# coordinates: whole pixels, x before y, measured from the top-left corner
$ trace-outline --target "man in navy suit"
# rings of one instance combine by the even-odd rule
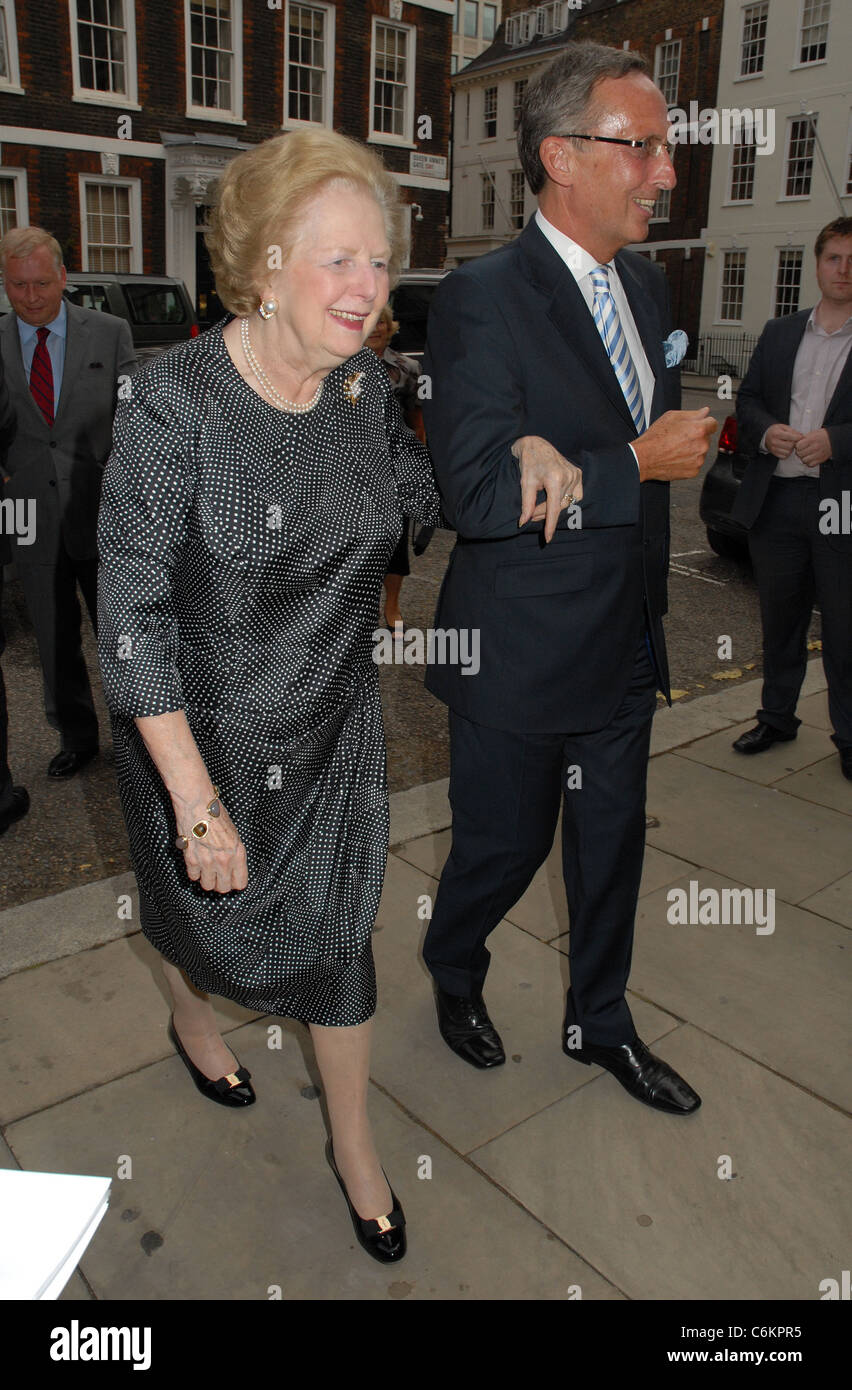
[[[852,217],[840,217],[821,230],[815,245],[816,274],[822,298],[813,309],[769,321],[763,331],[736,399],[741,448],[750,458],[732,514],[749,529],[749,545],[760,599],[763,634],[764,680],[757,725],[734,741],[734,750],[751,755],[795,738],[799,722],[795,711],[807,663],[807,635],[815,597],[820,604],[823,660],[828,686],[829,710],[843,775],[852,781],[852,352]]]
[[[640,55],[594,44],[570,44],[527,91],[518,133],[519,156],[540,208],[516,241],[462,267],[442,282],[432,302],[425,366],[433,396],[424,405],[427,433],[447,516],[459,533],[438,603],[437,628],[480,629],[480,670],[473,676],[452,665],[430,665],[426,686],[450,707],[452,846],[441,880],[423,954],[436,983],[439,1027],[448,1046],[477,1068],[500,1065],[506,1056],[481,994],[490,957],[485,939],[523,892],[550,851],[562,801],[564,875],[570,914],[570,988],[562,1037],[566,1056],[606,1067],[636,1098],[671,1113],[688,1114],[701,1104],[696,1092],[638,1039],[625,996],[644,847],[646,770],[657,687],[669,694],[662,616],[666,608],[669,480],[697,475],[715,425],[707,410],[680,412],[678,371],[666,366],[664,343],[671,329],[663,271],[623,246],[644,240],[659,191],[674,186],[666,104]]]

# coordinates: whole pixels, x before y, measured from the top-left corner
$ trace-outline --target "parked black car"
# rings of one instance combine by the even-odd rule
[[[69,272],[65,296],[81,307],[108,312],[125,319],[130,325],[137,357],[141,361],[157,355],[174,344],[199,335],[197,318],[182,280],[164,276],[88,272],[82,273]]]
[[[197,336],[199,331],[198,322],[183,281],[171,277],[112,273],[68,272],[65,297],[80,307],[106,312],[125,319],[130,325],[135,351],[139,361],[155,356],[176,343]],[[0,314],[10,312],[11,306],[4,290],[0,286]]]
[[[440,269],[408,269],[401,272],[398,280],[390,296],[390,302],[394,317],[399,322],[400,327],[392,342],[392,348],[420,360],[425,349],[427,317],[432,296],[437,286],[448,272]]]
[[[706,527],[708,543],[713,551],[720,556],[740,560],[748,560],[747,531],[730,515],[748,461],[738,450],[738,426],[736,416],[731,414],[725,419],[719,439],[717,457],[704,478],[699,505],[700,516]]]

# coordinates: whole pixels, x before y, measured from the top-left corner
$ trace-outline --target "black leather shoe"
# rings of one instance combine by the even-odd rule
[[[236,1072],[222,1077],[214,1081],[209,1078],[194,1064],[185,1051],[174,1027],[172,1015],[168,1027],[168,1034],[198,1089],[204,1096],[227,1107],[244,1107],[255,1103],[256,1095],[250,1083],[251,1072],[239,1065]]]
[[[84,766],[97,756],[98,748],[85,751],[62,751],[51,760],[46,774],[52,778],[63,779],[72,777]]]
[[[501,1040],[488,1015],[481,992],[472,998],[456,996],[436,987],[436,1001],[440,1034],[446,1043],[459,1057],[480,1069],[492,1068],[505,1063],[505,1054]]]
[[[840,750],[840,759],[842,772],[845,778],[852,781],[852,747],[846,748]]]
[[[367,1253],[381,1263],[392,1263],[402,1259],[407,1249],[405,1229],[405,1218],[398,1199],[391,1188],[392,1211],[388,1215],[373,1219],[361,1218],[351,1202],[346,1188],[335,1164],[331,1141],[326,1143],[326,1157],[345,1198],[358,1242]]]
[[[12,786],[12,803],[5,811],[0,812],[0,834],[4,833],[15,822],[20,819],[28,812],[30,805],[30,800],[28,792],[23,786]]]
[[[587,1044],[580,1048],[569,1047],[563,1028],[563,1050],[568,1057],[588,1065],[596,1064],[610,1072],[631,1095],[652,1107],[673,1114],[689,1114],[698,1109],[701,1103],[700,1097],[668,1064],[656,1057],[637,1036],[632,1043],[611,1047]]]
[[[796,733],[786,734],[762,722],[758,722],[754,728],[746,732],[733,742],[732,746],[734,750],[744,754],[754,754],[764,751],[777,742],[793,741],[796,737]]]

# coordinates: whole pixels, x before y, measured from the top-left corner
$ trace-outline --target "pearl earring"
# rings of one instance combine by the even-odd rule
[[[267,300],[261,301],[258,310],[259,315],[265,320],[272,318],[278,311],[279,307],[279,301],[273,297]]]

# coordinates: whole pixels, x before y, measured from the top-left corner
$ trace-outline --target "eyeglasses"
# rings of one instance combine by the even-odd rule
[[[655,136],[650,136],[643,139],[632,139],[573,133],[568,133],[558,138],[569,138],[622,145],[640,150],[644,158],[655,158],[664,152],[671,161],[676,147],[673,142],[663,140]]]

